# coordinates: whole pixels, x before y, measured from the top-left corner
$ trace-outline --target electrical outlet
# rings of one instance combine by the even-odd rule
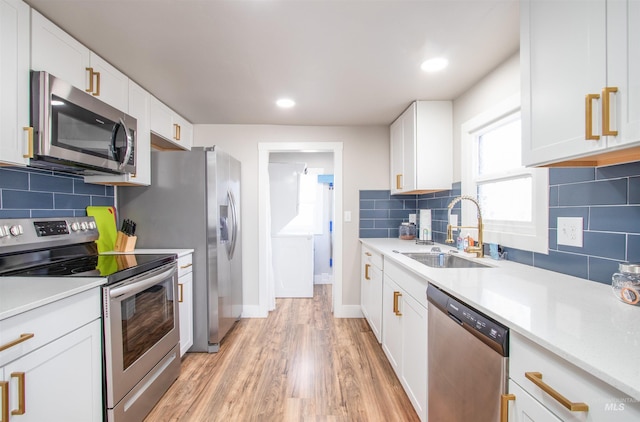
[[[562,245],[578,247],[583,247],[583,217],[557,217],[557,244]]]

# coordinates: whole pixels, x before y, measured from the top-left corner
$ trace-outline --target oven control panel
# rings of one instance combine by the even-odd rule
[[[5,253],[65,245],[69,244],[96,241],[99,235],[96,223],[93,217],[68,217],[66,218],[36,218],[14,219],[0,219],[0,256]]]

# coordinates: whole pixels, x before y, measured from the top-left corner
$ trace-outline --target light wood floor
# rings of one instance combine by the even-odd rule
[[[187,353],[183,359],[181,375],[148,416],[145,422],[170,421],[419,421],[409,401],[375,337],[364,319],[334,319],[331,313],[331,285],[315,285],[314,299],[277,299],[277,309],[264,319],[242,319],[227,335],[218,354]]]

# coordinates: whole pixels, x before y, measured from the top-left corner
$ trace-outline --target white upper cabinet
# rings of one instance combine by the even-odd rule
[[[521,51],[523,138],[523,163],[528,166],[545,165],[603,165],[640,159],[640,151],[625,149],[640,144],[640,91],[637,86],[640,75],[640,4],[639,0],[617,1],[595,0],[586,2],[522,0],[521,5]]]
[[[131,114],[129,108],[129,81],[128,77],[96,54],[91,52],[90,56],[91,60],[89,69],[86,74],[89,79],[88,85],[85,89],[86,92],[90,93],[103,101],[124,112]]]
[[[76,87],[124,112],[128,112],[128,77],[105,61],[35,10],[32,9],[31,32],[31,69],[46,71],[70,83]]]
[[[393,122],[390,128],[390,182],[392,194],[416,194],[451,189],[452,177],[452,105],[450,101],[416,101]]]
[[[29,6],[19,0],[0,0],[0,96],[1,100],[0,105],[0,162],[12,165],[28,165],[29,133],[27,129],[29,122]]]
[[[84,180],[88,183],[106,184],[113,185],[136,185],[147,186],[151,184],[150,141],[150,101],[151,95],[133,81],[129,80],[129,86],[128,90],[129,100],[128,104],[129,114],[137,120],[136,144],[135,149],[136,169],[136,173],[131,174],[94,176],[85,176]]]
[[[152,145],[158,149],[164,150],[177,149],[190,150],[193,143],[193,125],[154,97],[151,97],[150,116],[152,139]]]

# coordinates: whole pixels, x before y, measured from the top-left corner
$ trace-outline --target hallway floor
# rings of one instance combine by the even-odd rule
[[[187,353],[183,359],[181,375],[147,417],[146,422],[169,421],[420,421],[365,319],[334,319],[331,313],[331,285],[314,285],[314,299],[277,299],[277,308],[265,319],[243,319],[229,332],[217,354]]]

